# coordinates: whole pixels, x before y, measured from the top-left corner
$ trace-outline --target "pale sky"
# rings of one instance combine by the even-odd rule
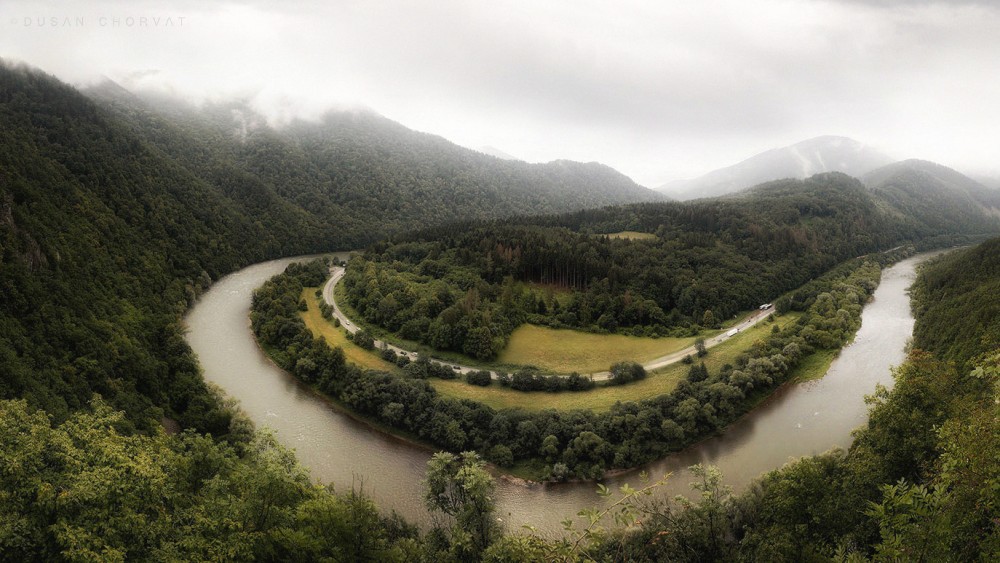
[[[566,159],[604,162],[651,188],[673,179],[692,177],[771,148],[826,134],[853,137],[897,158],[925,158],[971,173],[1000,174],[996,139],[1000,116],[1000,3],[967,1],[817,0],[563,1],[507,0],[211,2],[203,1],[97,1],[75,2],[4,0],[0,5],[0,57],[25,62],[79,85],[107,76],[132,89],[166,89],[198,101],[236,95],[253,97],[255,105],[277,122],[292,116],[315,117],[328,108],[364,105],[411,128],[437,134],[466,147],[492,146],[530,162]]]

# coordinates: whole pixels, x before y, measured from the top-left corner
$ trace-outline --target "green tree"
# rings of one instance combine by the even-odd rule
[[[717,322],[715,316],[710,309],[706,309],[702,317],[701,325],[708,328],[716,328]]]
[[[486,471],[484,463],[475,452],[464,452],[457,455],[446,452],[438,452],[429,459],[425,482],[425,501],[429,510],[445,514],[455,520],[451,530],[451,539],[453,552],[462,560],[475,560],[499,535],[501,531],[495,516],[495,484],[491,475]]]

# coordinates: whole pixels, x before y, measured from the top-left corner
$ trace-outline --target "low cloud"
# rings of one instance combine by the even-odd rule
[[[992,166],[988,140],[999,117],[994,101],[1000,93],[1000,79],[994,54],[1000,51],[1000,13],[979,2],[897,2],[885,1],[743,2],[729,0],[658,5],[637,1],[610,4],[599,2],[321,2],[317,0],[274,4],[259,2],[212,4],[193,2],[7,2],[0,10],[0,51],[75,83],[105,74],[133,87],[170,91],[198,100],[234,95],[249,97],[274,120],[315,116],[327,108],[364,105],[413,128],[436,133],[467,146],[491,145],[533,161],[561,158],[603,161],[649,185],[703,172],[763,150],[821,134],[849,135],[899,155],[926,158],[968,169]],[[101,27],[100,18],[184,18],[182,27]],[[72,25],[24,25],[24,18],[54,18]]]

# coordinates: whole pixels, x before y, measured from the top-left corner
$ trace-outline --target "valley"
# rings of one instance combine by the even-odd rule
[[[331,111],[320,118],[272,125],[243,99],[195,105],[137,95],[109,81],[78,88],[24,65],[0,61],[0,507],[0,558],[8,560],[367,560],[406,561],[688,559],[800,560],[844,553],[856,558],[911,559],[911,545],[926,546],[927,559],[989,560],[997,553],[996,498],[996,302],[1000,193],[951,168],[919,159],[890,162],[841,139],[832,144],[863,156],[861,168],[765,181],[719,197],[675,202],[596,162],[502,160],[414,130],[368,110]],[[778,150],[804,172],[832,163],[823,137],[811,152]],[[643,475],[673,474],[643,504],[631,488]],[[597,522],[608,508],[622,509],[626,520]],[[927,253],[967,245],[941,258]],[[476,491],[460,502],[448,495]]]

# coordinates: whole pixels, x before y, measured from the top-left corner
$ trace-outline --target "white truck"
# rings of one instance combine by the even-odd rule
[[[739,328],[734,328],[725,333],[726,338],[734,336],[739,332]]]

